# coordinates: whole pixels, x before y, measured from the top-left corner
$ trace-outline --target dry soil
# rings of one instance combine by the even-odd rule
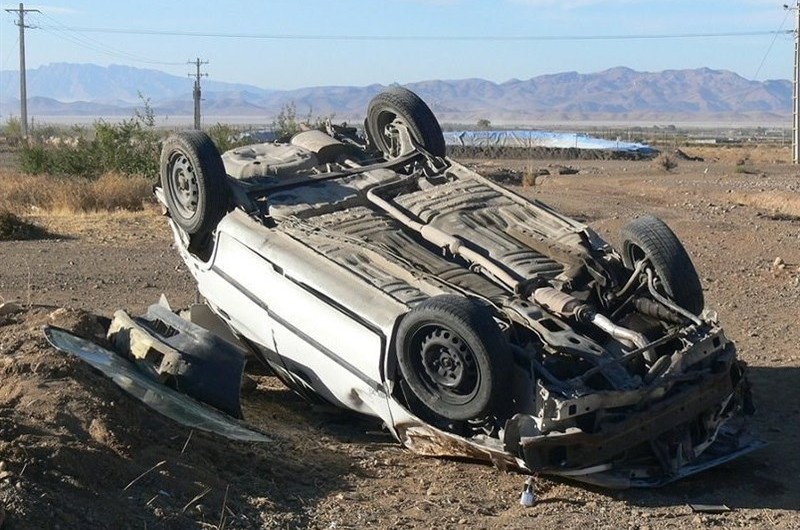
[[[305,403],[251,362],[248,368],[257,384],[243,398],[245,418],[274,437],[272,444],[237,443],[180,426],[154,413],[87,366],[48,347],[39,327],[51,322],[91,336],[101,330],[95,315],[108,316],[121,307],[137,315],[165,292],[176,307],[186,305],[196,297],[193,284],[173,248],[165,223],[156,212],[30,218],[49,231],[49,239],[0,243],[0,296],[23,305],[23,311],[0,318],[0,503],[6,529],[177,528],[589,528],[630,529],[703,528],[800,528],[800,203],[800,175],[792,166],[761,160],[736,167],[736,155],[710,153],[704,162],[682,162],[670,173],[647,161],[568,161],[580,173],[561,177],[551,161],[474,162],[483,171],[513,182],[546,167],[552,173],[516,190],[583,220],[615,244],[619,227],[634,215],[651,212],[665,219],[683,240],[698,267],[708,300],[750,366],[757,411],[751,426],[770,445],[749,456],[657,490],[606,491],[558,480],[537,478],[538,504],[528,509],[517,504],[524,477],[475,463],[419,457],[400,447],[375,421]],[[732,511],[718,515],[692,513],[689,503],[726,504]]]

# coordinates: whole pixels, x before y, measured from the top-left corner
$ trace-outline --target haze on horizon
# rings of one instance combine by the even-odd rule
[[[191,70],[186,61],[197,57],[210,61],[202,68],[215,80],[250,84],[266,88],[287,89],[311,86],[389,84],[435,79],[481,78],[497,82],[568,71],[591,73],[621,65],[642,71],[707,67],[730,70],[752,80],[791,78],[793,45],[792,35],[767,33],[793,29],[794,16],[773,0],[704,1],[606,0],[404,0],[277,0],[266,2],[231,0],[225,3],[187,0],[99,3],[88,0],[49,0],[47,4],[25,4],[43,14],[30,13],[25,22],[38,27],[26,31],[27,68],[58,62],[116,64],[156,69],[183,76]],[[0,39],[0,70],[18,70],[16,15],[3,12]],[[710,33],[730,36],[684,38],[615,38],[624,36],[669,36]],[[145,31],[151,34],[128,34],[119,30]],[[18,7],[6,1],[2,9]],[[589,37],[616,37],[585,40]]]

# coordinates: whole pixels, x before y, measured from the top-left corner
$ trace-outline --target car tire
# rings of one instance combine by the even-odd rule
[[[390,158],[398,156],[393,148],[387,128],[397,119],[405,123],[408,128],[413,139],[432,155],[445,157],[446,151],[444,137],[439,123],[433,113],[424,101],[412,91],[401,87],[392,87],[376,95],[369,104],[365,126],[370,143]]]
[[[646,215],[633,220],[622,228],[623,248],[623,262],[627,268],[634,269],[637,263],[645,258],[650,262],[656,275],[660,280],[667,295],[683,308],[696,315],[703,311],[704,305],[703,291],[697,271],[685,248],[671,229],[660,219],[651,215]]]
[[[405,315],[398,326],[397,339],[397,358],[402,377],[416,400],[427,410],[411,411],[428,418],[431,412],[436,417],[455,422],[477,419],[484,419],[493,413],[509,383],[511,371],[512,354],[506,341],[488,309],[464,297],[453,295],[441,295],[424,300]]]
[[[211,232],[226,213],[228,205],[228,189],[225,181],[226,173],[220,154],[210,137],[202,131],[186,131],[170,135],[163,144],[160,161],[162,187],[170,216],[180,228],[190,235],[207,234]]]

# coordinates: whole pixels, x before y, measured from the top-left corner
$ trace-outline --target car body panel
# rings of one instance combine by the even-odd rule
[[[693,315],[669,300],[646,259],[627,269],[620,255],[586,225],[563,216],[542,203],[519,196],[447,157],[434,157],[408,139],[401,123],[391,124],[405,140],[400,154],[383,156],[342,130],[296,137],[292,146],[264,144],[223,155],[234,178],[223,176],[232,196],[231,206],[211,234],[188,235],[170,218],[176,245],[209,306],[253,352],[266,361],[284,382],[304,395],[378,417],[404,445],[422,454],[491,460],[497,467],[565,476],[610,487],[660,485],[758,447],[734,426],[751,407],[745,367],[711,313]],[[401,365],[401,322],[442,294],[485,308],[488,326],[499,331],[509,359],[502,391],[504,407],[468,421],[453,421],[425,407]],[[272,158],[281,164],[275,171],[247,165]],[[305,150],[327,162],[310,168]],[[250,151],[259,153],[255,161],[247,162]],[[160,201],[168,206],[162,191],[156,190]]]

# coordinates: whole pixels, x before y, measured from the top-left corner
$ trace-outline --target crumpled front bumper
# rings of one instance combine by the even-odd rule
[[[731,460],[763,446],[764,442],[752,438],[745,428],[744,416],[754,412],[744,363],[732,360],[720,370],[707,374],[670,392],[664,397],[627,413],[621,420],[617,414],[612,421],[602,422],[591,434],[574,426],[560,431],[538,432],[532,416],[518,414],[507,422],[504,434],[504,448],[522,460],[530,471],[562,476],[609,488],[648,487],[660,486]]]

